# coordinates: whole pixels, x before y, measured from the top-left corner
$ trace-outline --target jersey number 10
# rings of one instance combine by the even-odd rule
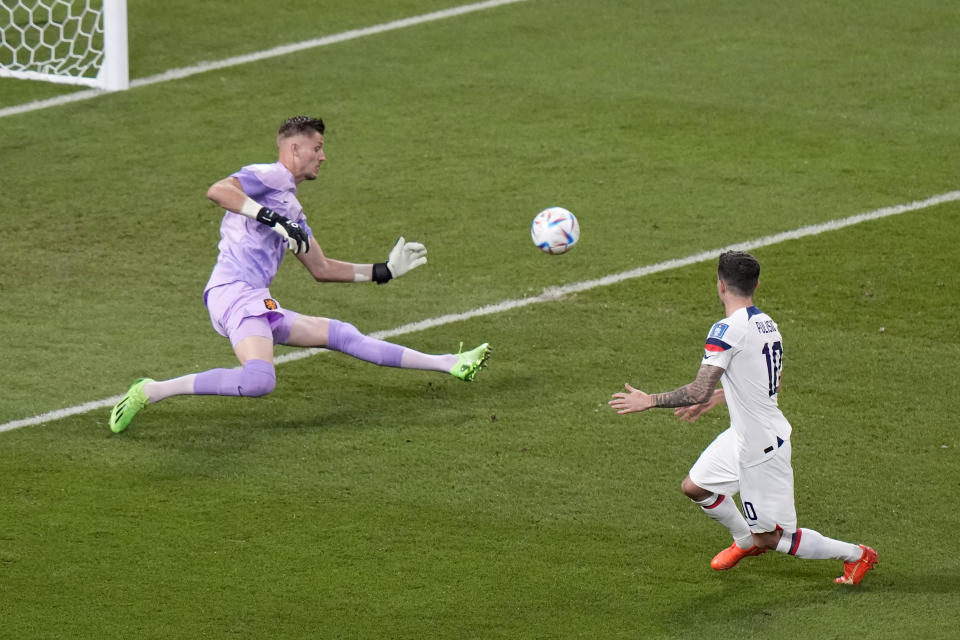
[[[770,397],[774,396],[777,392],[779,385],[780,373],[782,366],[783,349],[780,340],[776,342],[765,344],[762,352],[765,356],[768,374],[768,392]]]

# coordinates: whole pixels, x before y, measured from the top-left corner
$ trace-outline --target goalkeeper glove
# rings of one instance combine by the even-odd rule
[[[256,217],[257,221],[267,226],[272,228],[275,232],[286,240],[289,248],[296,254],[308,252],[310,247],[309,242],[309,238],[302,227],[298,224],[266,207],[262,207],[259,211]]]
[[[415,242],[408,242],[401,236],[389,254],[388,260],[384,263],[377,263],[373,265],[373,280],[379,284],[383,284],[395,277],[399,277],[413,269],[427,263],[425,245]]]

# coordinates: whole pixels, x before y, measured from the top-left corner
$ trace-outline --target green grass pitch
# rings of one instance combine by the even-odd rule
[[[489,340],[495,350],[489,367],[470,385],[437,374],[381,369],[329,352],[279,365],[277,391],[263,399],[175,398],[151,407],[122,435],[110,436],[105,409],[0,434],[0,638],[952,638],[960,624],[960,563],[953,552],[960,459],[953,398],[957,397],[960,204],[953,202],[755,250],[764,268],[756,303],[779,321],[786,347],[782,408],[792,422],[799,524],[878,549],[881,565],[856,589],[831,584],[841,564],[768,554],[720,575],[708,562],[729,540],[680,493],[679,482],[702,449],[726,424],[723,410],[689,426],[665,412],[619,417],[605,403],[626,382],[654,392],[692,380],[708,326],[721,315],[711,261],[393,338],[422,351],[443,352]],[[428,245],[430,263],[388,286],[315,284],[291,257],[271,290],[290,309],[347,320],[368,334],[650,264],[958,189],[958,7],[946,1],[709,3],[690,0],[530,0],[449,19],[34,112],[0,118],[0,295],[6,318],[0,337],[0,424],[110,397],[141,375],[163,378],[235,363],[229,344],[212,331],[200,296],[214,259],[220,212],[203,197],[208,185],[247,163],[274,160],[273,131],[288,116],[306,112],[326,119],[328,164],[299,194],[325,253],[350,261],[380,261],[400,234]],[[128,2],[133,78],[443,9],[444,0],[288,2],[278,14],[263,2]],[[564,205],[580,217],[583,240],[567,256],[543,256],[531,246],[527,226],[537,210]],[[64,87],[4,79],[0,81],[0,108],[74,91]]]

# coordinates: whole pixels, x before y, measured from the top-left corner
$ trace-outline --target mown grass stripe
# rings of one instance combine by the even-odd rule
[[[459,313],[448,314],[400,326],[392,329],[370,333],[373,337],[385,339],[429,329],[477,317],[495,314],[534,304],[558,300],[563,296],[691,265],[715,259],[721,251],[730,249],[749,250],[837,230],[858,224],[908,212],[921,210],[960,199],[960,191],[951,191],[913,202],[885,207],[872,211],[833,220],[697,253],[686,257],[669,260],[577,283],[546,288],[537,296],[507,300]],[[121,399],[122,395],[111,397],[0,424],[0,432],[38,425],[99,409],[111,407]],[[328,350],[320,348],[311,348],[289,353],[275,358],[276,365],[303,359]]]

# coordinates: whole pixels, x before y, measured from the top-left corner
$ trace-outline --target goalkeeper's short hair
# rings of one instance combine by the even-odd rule
[[[319,132],[320,134],[324,134],[325,130],[325,125],[322,119],[303,115],[300,115],[289,118],[283,123],[278,131],[278,138],[286,138],[312,130]]]

